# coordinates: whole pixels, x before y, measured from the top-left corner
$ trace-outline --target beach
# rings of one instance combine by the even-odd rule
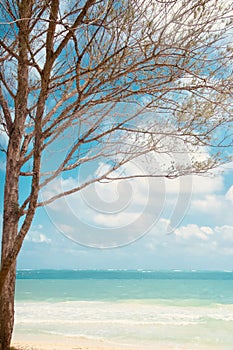
[[[75,339],[67,339],[63,337],[55,336],[40,336],[40,338],[31,336],[28,336],[27,340],[16,337],[12,345],[18,350],[77,350],[135,350],[123,345],[120,347],[103,341],[97,340],[90,340],[83,338]]]
[[[193,346],[195,347],[178,346],[177,344],[169,345],[164,345],[160,343],[156,343],[149,347],[145,346],[138,346],[136,345],[132,346],[128,346],[123,344],[119,345],[109,343],[105,341],[93,340],[89,340],[84,338],[80,338],[75,341],[72,339],[65,341],[64,337],[53,336],[45,337],[39,337],[41,338],[28,337],[28,341],[25,341],[25,338],[20,340],[20,338],[16,337],[12,344],[17,350],[146,350],[144,349],[153,350],[216,350],[226,350],[217,346],[211,347],[205,345]]]
[[[169,345],[165,345],[158,342],[148,347],[143,345],[139,346],[136,345],[132,346],[128,346],[124,344],[118,345],[109,343],[105,341],[95,340],[86,339],[81,337],[77,339],[67,339],[63,337],[55,336],[40,336],[41,337],[37,337],[29,336],[23,338],[16,336],[12,344],[17,350],[146,350],[144,349],[153,350],[225,350],[225,348],[218,345],[214,345],[209,346],[200,344],[198,345],[189,346],[173,344]]]
[[[176,271],[170,272],[136,271],[40,271],[20,271],[17,276],[15,326],[13,337],[13,345],[17,348],[41,350],[79,349],[87,350],[232,350],[233,336],[233,272],[188,272]]]

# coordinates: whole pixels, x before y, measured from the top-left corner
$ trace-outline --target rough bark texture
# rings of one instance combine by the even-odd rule
[[[19,216],[18,211],[18,171],[17,158],[15,155],[19,149],[17,142],[10,142],[8,150],[8,157],[6,178],[4,204],[3,232],[2,243],[2,247],[1,264],[3,265],[5,260],[12,249],[18,230],[18,220]],[[16,265],[15,261],[11,266],[4,284],[0,298],[0,327],[1,331],[0,340],[0,350],[8,350],[10,347],[10,343],[13,329],[14,319],[14,299],[15,285]]]
[[[10,348],[10,344],[13,330],[14,322],[14,297],[15,289],[16,267],[16,263],[14,263],[11,267],[11,268],[8,274],[7,279],[4,285],[0,301],[0,310],[1,314],[0,318],[1,326],[1,338],[0,349],[3,350],[7,350]]]

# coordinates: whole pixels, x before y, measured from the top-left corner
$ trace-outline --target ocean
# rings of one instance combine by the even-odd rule
[[[15,328],[14,333],[22,336],[33,335],[58,335],[67,338],[83,338],[107,341],[117,345],[140,346],[146,349],[158,349],[168,347],[172,349],[183,350],[209,349],[214,350],[232,350],[233,346],[233,271],[187,271],[107,270],[19,270],[17,274]]]

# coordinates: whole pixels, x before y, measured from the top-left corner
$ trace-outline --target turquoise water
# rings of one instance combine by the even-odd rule
[[[117,344],[138,345],[147,348],[156,349],[166,345],[177,349],[215,349],[228,350],[232,349],[233,339],[233,272],[165,271],[70,271],[39,270],[35,271],[18,271],[17,276],[16,301],[16,317],[15,332],[19,334],[55,334],[67,337],[82,337],[106,340]]]

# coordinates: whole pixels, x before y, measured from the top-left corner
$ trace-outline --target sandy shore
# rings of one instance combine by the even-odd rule
[[[145,346],[147,347],[128,346],[123,344],[119,345],[93,340],[94,341],[80,338],[75,343],[63,341],[58,342],[56,341],[46,341],[40,340],[36,341],[15,341],[11,344],[18,350],[225,350],[224,348],[216,346],[212,347],[201,345],[196,347],[190,346],[176,345],[178,344],[168,345],[164,346],[164,344],[155,344],[151,347]]]
[[[55,343],[33,342],[13,342],[12,345],[15,349],[20,350],[146,350],[141,348],[124,346],[124,345],[119,346],[107,344],[101,344],[95,341],[91,342],[84,340],[86,341],[76,341],[78,342],[74,344],[66,343]],[[178,348],[172,347],[160,347],[162,346],[156,347],[156,346],[152,349],[155,350],[173,350]]]
[[[136,347],[131,347],[125,344],[118,345],[106,342],[106,341],[95,339],[90,339],[82,337],[76,338],[66,338],[55,335],[48,335],[50,336],[42,335],[38,336],[30,335],[25,336],[24,339],[21,334],[20,336],[14,336],[12,344],[16,349],[23,350],[140,350]]]
[[[122,344],[114,344],[103,340],[93,339],[88,339],[83,337],[77,338],[66,338],[55,335],[54,336],[50,335],[49,336],[41,335],[38,339],[38,336],[31,335],[29,336],[27,335],[23,338],[18,336],[13,338],[12,346],[13,346],[18,350],[146,350],[211,350],[227,350],[219,346],[207,346],[203,344],[193,345],[188,346],[183,344],[171,344],[157,343],[150,346],[146,345],[146,348],[142,346]]]
[[[28,335],[16,334],[13,337],[12,345],[18,350],[228,350],[233,348],[225,348],[220,345],[194,344],[181,344],[158,342],[154,343],[150,345],[143,346],[143,341],[140,345],[138,344],[111,343],[106,340],[98,339],[91,339],[84,337],[66,337],[58,335],[32,334]]]
[[[114,344],[106,341],[95,339],[88,339],[83,337],[75,338],[66,338],[55,335],[48,335],[50,336],[43,335],[37,336],[33,335],[21,336],[23,335],[18,335],[13,337],[12,345],[18,350],[145,350],[145,348],[139,347],[136,345],[119,344]],[[165,347],[161,344],[157,344],[152,347],[147,348],[147,350],[173,350],[177,348],[173,347]]]
[[[107,344],[102,344],[98,342],[94,341],[91,342],[86,340],[78,340],[77,342],[72,344],[73,343],[59,342],[60,343],[52,342],[54,343],[48,342],[39,341],[37,342],[13,342],[12,346],[13,346],[18,350],[124,350],[134,350],[133,348],[123,347],[117,347],[113,345]]]
[[[105,342],[95,340],[91,340],[80,338],[75,341],[69,340],[65,341],[64,339],[60,340],[56,338],[57,339],[51,339],[51,336],[49,340],[41,339],[36,340],[38,341],[13,341],[12,345],[18,350],[133,350],[135,349],[124,346],[120,348],[115,346],[116,345],[109,344]]]
[[[181,345],[182,346],[175,345],[165,346],[162,344],[154,344],[153,347],[142,347],[122,345],[109,344],[104,342],[84,340],[85,339],[78,339],[75,343],[65,342],[54,342],[48,341],[50,342],[39,341],[35,342],[15,341],[12,344],[16,350],[227,350],[223,348],[216,346],[212,347],[201,345],[197,347],[189,347]]]

